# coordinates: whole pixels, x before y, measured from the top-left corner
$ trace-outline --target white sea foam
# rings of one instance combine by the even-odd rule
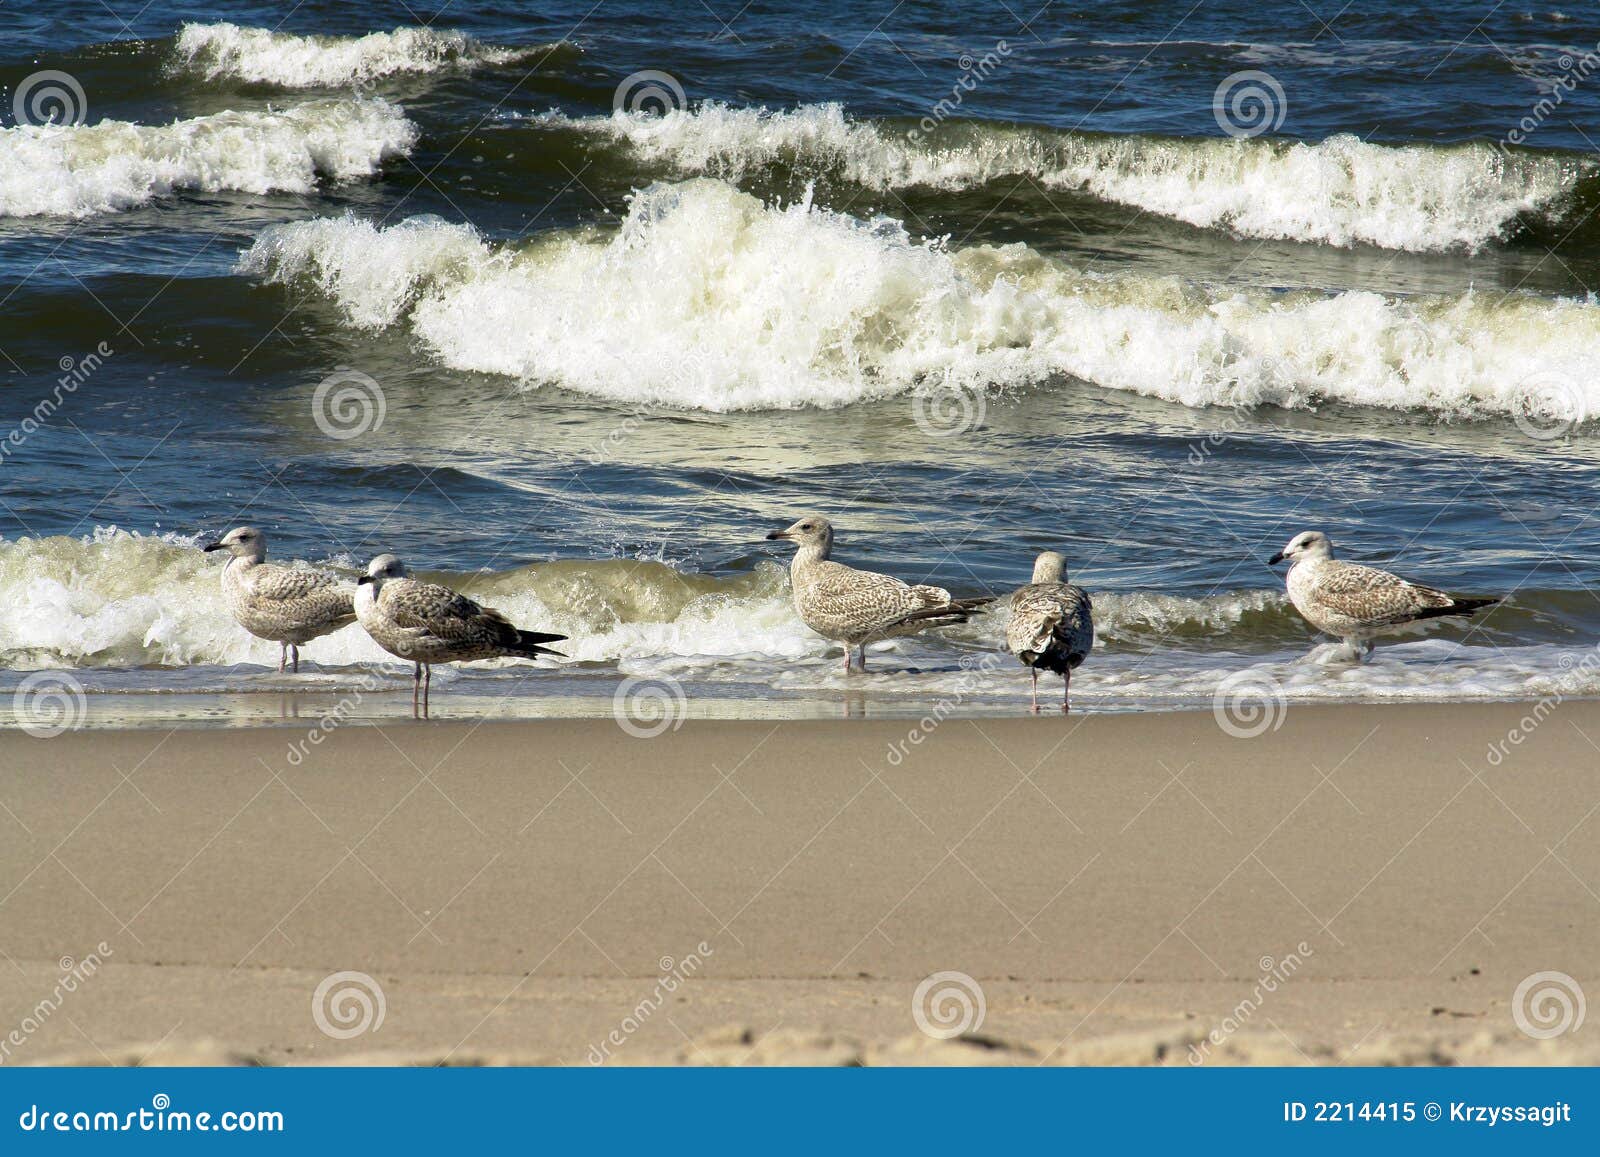
[[[580,664],[568,672],[576,677],[596,673],[591,664],[688,682],[766,687],[801,696],[844,689],[904,701],[985,707],[1026,701],[1027,673],[1003,651],[1004,609],[932,636],[873,645],[867,674],[843,679],[836,648],[801,625],[788,598],[783,568],[764,562],[751,574],[724,579],[679,572],[663,565],[613,559],[549,563],[446,580],[519,623],[572,636],[560,648]],[[219,566],[190,536],[138,534],[102,527],[88,537],[0,540],[0,665],[15,670],[70,668],[85,672],[84,683],[132,690],[249,688],[252,674],[216,669],[276,666],[279,648],[249,635],[232,620],[220,590]],[[1469,647],[1444,639],[1392,643],[1361,667],[1330,667],[1313,661],[1302,628],[1267,634],[1271,654],[1221,649],[1216,642],[1251,613],[1281,613],[1281,590],[1236,591],[1208,598],[1096,591],[1098,640],[1095,656],[1073,676],[1074,698],[1094,708],[1208,704],[1222,679],[1248,666],[1292,700],[1459,700],[1600,694],[1600,668],[1587,645],[1542,643]],[[398,665],[354,625],[303,647],[308,666],[295,684],[312,690],[360,684],[366,672],[338,671],[359,664]],[[1158,651],[1143,644],[1153,635],[1164,640]]]
[[[403,322],[449,366],[570,388],[627,403],[654,403],[715,411],[846,404],[918,389],[1023,387],[1068,377],[1189,405],[1310,407],[1326,402],[1426,411],[1453,417],[1512,415],[1530,409],[1556,423],[1600,416],[1600,302],[1475,292],[1426,297],[1209,288],[1142,274],[1102,274],[1079,270],[1018,244],[950,250],[938,241],[917,241],[892,219],[863,221],[802,203],[773,208],[719,180],[704,178],[637,193],[620,230],[561,233],[514,245],[491,245],[469,227],[423,217],[383,230],[349,217],[272,227],[242,257],[241,269],[269,280],[317,283],[355,325],[374,329]]]
[[[155,127],[111,120],[80,126],[17,126],[0,130],[0,217],[52,215],[79,217],[133,207],[178,190],[311,193],[320,179],[342,181],[372,176],[386,158],[410,152],[419,133],[399,108],[381,100],[331,99],[310,102],[279,111],[222,112]]]
[[[175,56],[178,67],[214,80],[223,78],[286,87],[329,87],[368,82],[390,75],[427,73],[513,63],[555,46],[499,47],[484,44],[456,31],[411,27],[353,37],[300,35],[224,23],[183,25],[175,41]]]
[[[1503,236],[1519,215],[1555,208],[1591,167],[1549,156],[1508,157],[1486,144],[1385,146],[1341,134],[1313,144],[1264,139],[1179,139],[1101,136],[953,122],[931,137],[885,124],[848,119],[838,104],[806,105],[783,111],[709,104],[660,116],[619,112],[607,117],[573,118],[551,112],[538,121],[619,141],[642,158],[684,172],[736,179],[781,162],[811,172],[835,172],[849,181],[880,190],[922,186],[959,191],[1001,178],[1030,178],[1047,189],[1072,189],[1201,227],[1226,229],[1250,237],[1423,251],[1477,247]]]

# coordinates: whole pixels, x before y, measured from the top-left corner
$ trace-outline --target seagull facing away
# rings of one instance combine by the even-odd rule
[[[914,634],[930,628],[966,622],[971,612],[993,601],[990,597],[955,600],[947,589],[926,585],[911,585],[885,574],[855,569],[830,560],[834,530],[828,519],[818,514],[805,514],[785,530],[769,532],[766,539],[793,541],[798,547],[790,568],[794,606],[803,623],[822,636],[845,644],[845,673],[851,672],[854,656],[859,652],[861,669],[865,669],[864,644],[888,638]]]
[[[279,673],[284,670],[286,657],[292,658],[292,671],[298,672],[299,646],[354,622],[353,590],[329,572],[281,566],[267,563],[267,538],[258,528],[247,526],[237,527],[202,549],[206,552],[227,551],[231,556],[222,569],[221,586],[234,619],[252,635],[280,643]]]
[[[532,659],[546,655],[563,655],[541,644],[564,640],[564,635],[520,630],[496,610],[486,608],[446,587],[411,579],[402,561],[391,553],[374,557],[358,581],[354,613],[364,629],[385,651],[414,664],[413,705],[415,709],[420,688],[423,709],[426,713],[432,664],[512,656]]]
[[[1060,674],[1064,680],[1062,711],[1068,712],[1071,671],[1081,665],[1091,652],[1094,640],[1092,602],[1086,590],[1067,582],[1066,559],[1059,552],[1045,551],[1036,558],[1031,583],[1018,589],[1010,596],[1010,617],[1006,629],[1007,648],[1032,672],[1032,711],[1039,712],[1037,693],[1038,675],[1040,668]]]
[[[1371,653],[1375,635],[1395,632],[1424,620],[1446,616],[1467,615],[1500,602],[1499,598],[1459,598],[1437,589],[1409,582],[1392,573],[1334,559],[1330,538],[1321,532],[1301,532],[1268,561],[1270,566],[1286,560],[1293,562],[1286,579],[1289,599],[1306,620],[1323,632],[1341,638],[1357,663]]]

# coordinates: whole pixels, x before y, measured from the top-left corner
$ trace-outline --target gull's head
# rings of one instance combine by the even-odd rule
[[[811,513],[803,515],[784,530],[770,532],[766,537],[770,540],[786,540],[794,542],[803,551],[820,552],[825,558],[831,547],[833,540],[833,527],[827,518],[819,514]]]
[[[266,558],[266,537],[259,529],[249,526],[243,526],[232,529],[220,538],[202,548],[205,552],[226,551],[234,557],[262,561]]]
[[[1268,560],[1268,565],[1275,565],[1284,561],[1295,563],[1303,561],[1327,559],[1332,557],[1332,545],[1328,537],[1320,531],[1307,531],[1298,534],[1291,539],[1281,551]]]
[[[1054,551],[1045,551],[1037,556],[1034,566],[1032,578],[1032,583],[1056,583],[1065,582],[1067,578],[1067,560],[1062,553]]]
[[[393,553],[385,553],[372,558],[365,571],[357,580],[358,585],[372,585],[375,590],[386,580],[408,577],[408,572],[403,562]]]

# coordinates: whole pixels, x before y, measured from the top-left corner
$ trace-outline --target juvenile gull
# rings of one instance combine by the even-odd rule
[[[1271,566],[1285,560],[1293,562],[1286,579],[1290,600],[1303,617],[1319,630],[1343,639],[1353,658],[1359,661],[1373,650],[1373,636],[1394,632],[1424,620],[1446,616],[1466,615],[1499,602],[1498,598],[1458,598],[1440,590],[1409,582],[1389,572],[1334,559],[1331,541],[1322,532],[1309,531],[1298,534],[1268,562]]]
[[[419,687],[426,712],[432,664],[513,656],[527,658],[563,654],[540,645],[565,639],[564,635],[520,630],[497,611],[482,606],[446,587],[411,579],[403,563],[394,554],[377,555],[359,579],[354,611],[363,628],[385,651],[415,664],[413,703],[415,709]]]
[[[221,586],[234,620],[255,636],[280,643],[280,673],[285,669],[285,656],[292,657],[292,670],[298,672],[299,646],[347,625],[355,620],[353,589],[328,572],[268,564],[266,536],[257,528],[246,526],[233,529],[220,539],[203,547],[206,553],[225,549],[231,556],[222,571]]]
[[[859,651],[861,668],[865,669],[864,647],[867,643],[967,621],[970,612],[990,602],[992,598],[955,599],[943,588],[926,585],[911,585],[886,574],[858,570],[830,560],[834,530],[829,520],[818,514],[805,514],[785,530],[768,533],[768,540],[792,540],[798,547],[790,568],[794,605],[802,621],[819,635],[845,644],[845,672],[851,671],[853,656]]]
[[[1087,659],[1094,642],[1092,603],[1087,591],[1066,581],[1066,559],[1059,552],[1045,551],[1036,558],[1031,583],[1018,589],[1010,596],[1010,616],[1006,630],[1007,647],[1031,671],[1033,684],[1032,710],[1039,711],[1037,695],[1038,672],[1041,668],[1061,675],[1064,680],[1062,711],[1069,711],[1070,673]]]

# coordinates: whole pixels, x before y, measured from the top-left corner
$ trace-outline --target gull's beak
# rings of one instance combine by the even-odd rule
[[[1284,553],[1280,551],[1274,554],[1271,558],[1267,560],[1267,565],[1274,566],[1286,559]]]
[[[776,530],[768,533],[765,537],[768,540],[784,540],[791,539],[792,535],[786,530]]]
[[[223,545],[219,540],[208,544],[203,547],[202,551],[207,553],[219,550],[224,549]]]
[[[373,580],[372,576],[367,574],[363,574],[357,578],[356,583],[358,586],[371,584]]]

